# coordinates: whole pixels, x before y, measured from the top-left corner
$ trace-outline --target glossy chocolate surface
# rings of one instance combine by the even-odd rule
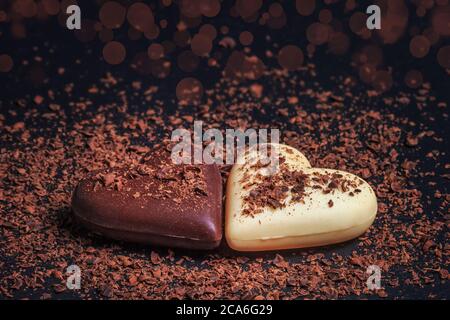
[[[72,206],[75,218],[94,232],[116,239],[164,246],[197,249],[211,249],[219,245],[222,237],[222,186],[220,173],[216,165],[176,165],[172,163],[166,152],[160,150],[154,152],[141,163],[128,168],[112,169],[107,169],[90,173],[87,178],[80,182],[73,195]]]

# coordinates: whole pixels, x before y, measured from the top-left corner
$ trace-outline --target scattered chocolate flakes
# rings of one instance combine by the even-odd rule
[[[406,139],[406,145],[410,147],[414,147],[418,145],[419,144],[419,140],[418,137],[410,135],[408,135]]]
[[[241,182],[244,186],[244,188],[251,188],[248,195],[244,199],[245,207],[242,213],[244,215],[254,216],[258,213],[261,212],[264,207],[269,207],[275,209],[284,207],[286,205],[284,201],[288,195],[289,189],[293,195],[292,198],[295,203],[301,201],[304,195],[304,190],[308,180],[308,176],[300,171],[289,171],[285,163],[280,158],[280,169],[275,175],[265,176],[258,174],[257,180],[258,182],[256,188],[253,181],[251,186],[248,185],[249,181],[246,172]]]
[[[130,196],[136,199],[143,197],[150,197],[158,199],[169,198],[178,205],[186,198],[190,198],[194,197],[197,201],[206,201],[208,195],[206,183],[203,176],[203,171],[200,166],[188,165],[182,165],[174,166],[170,164],[170,147],[165,146],[164,148],[159,147],[152,151],[154,158],[159,159],[157,162],[151,161],[147,156],[121,169],[112,172],[108,169],[94,174],[97,181],[92,187],[95,191],[102,186],[110,190],[125,191]],[[135,181],[140,178],[145,181],[144,192],[137,190]],[[135,150],[140,148],[129,148]],[[178,209],[175,205],[174,209]],[[180,184],[183,187],[179,188]]]
[[[390,298],[448,298],[449,264],[450,247],[448,243],[449,205],[447,143],[448,104],[438,97],[430,84],[424,82],[418,92],[397,91],[380,95],[370,91],[363,91],[355,85],[352,75],[318,78],[318,65],[309,63],[300,70],[288,73],[284,70],[266,68],[260,78],[250,80],[260,87],[223,79],[204,87],[204,103],[193,108],[177,105],[153,80],[136,80],[133,84],[113,73],[98,75],[96,69],[89,70],[93,77],[70,78],[71,68],[61,67],[49,94],[43,86],[36,89],[43,100],[34,101],[37,93],[20,92],[1,102],[0,129],[0,297],[7,299],[24,297],[42,299],[73,297],[87,299],[271,299]],[[132,180],[150,176],[167,186],[183,183],[186,191],[181,196],[193,197],[193,202],[205,198],[195,176],[203,174],[187,166],[172,172],[145,164],[146,152],[165,143],[173,130],[181,127],[192,128],[192,120],[203,120],[205,125],[214,128],[280,128],[282,142],[302,150],[315,167],[334,168],[362,175],[373,186],[378,198],[379,213],[372,227],[362,236],[341,246],[251,254],[233,252],[224,244],[213,252],[203,254],[110,241],[90,233],[74,222],[70,210],[70,199],[77,182],[91,172],[113,168],[128,168],[122,175],[99,175],[96,187],[128,190]],[[357,181],[341,181],[341,177],[329,175],[307,178],[299,172],[280,176],[275,183],[266,183],[249,193],[249,214],[256,215],[260,205],[282,206],[288,187],[301,202],[307,182],[327,193],[342,191],[354,195],[359,192]],[[64,288],[67,266],[77,264],[82,272],[82,288],[75,291]],[[366,284],[370,264],[381,268],[383,290],[369,290]],[[420,142],[409,148],[405,143],[404,132],[413,132]],[[165,192],[151,195],[130,193],[139,199],[148,196],[164,197],[173,195]],[[231,166],[222,166],[221,172],[225,181]]]
[[[116,176],[112,173],[108,173],[101,176],[102,183],[103,182],[106,188],[114,184]]]
[[[250,179],[248,172],[245,172],[240,182],[243,184],[244,189],[249,190],[248,195],[244,197],[244,208],[241,215],[255,217],[256,214],[262,212],[265,207],[274,209],[286,207],[285,201],[290,191],[292,195],[290,203],[303,202],[308,193],[305,192],[305,188],[321,189],[324,194],[331,194],[339,190],[340,192],[347,193],[352,196],[356,193],[362,192],[357,187],[363,183],[361,179],[357,178],[349,178],[339,173],[325,171],[325,173],[314,172],[311,174],[307,174],[302,171],[291,171],[285,163],[285,159],[281,156],[279,170],[275,175],[264,176],[257,172],[255,180]],[[258,161],[256,164],[251,166],[251,168],[262,168]],[[328,203],[329,208],[333,206],[331,199]]]

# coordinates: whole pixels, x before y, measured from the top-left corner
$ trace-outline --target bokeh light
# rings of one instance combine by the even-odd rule
[[[450,45],[446,45],[448,46],[441,47],[438,52],[437,55],[437,59],[439,64],[444,68],[450,68]]]
[[[242,31],[239,36],[239,40],[242,45],[247,46],[251,45],[253,41],[253,36],[250,32],[246,31]]]
[[[405,76],[405,84],[409,87],[415,89],[421,86],[423,82],[423,77],[421,72],[417,70],[411,70],[407,72]]]
[[[188,77],[181,80],[178,84],[176,88],[176,95],[178,99],[181,104],[200,104],[203,94],[203,87],[200,81],[192,77]]]
[[[302,65],[303,63],[304,57],[303,53],[301,49],[294,45],[287,45],[280,50],[278,54],[278,63],[284,68],[291,71],[299,69]]]
[[[14,64],[12,59],[9,55],[5,54],[1,54],[0,57],[0,72],[8,72],[12,69]]]
[[[312,14],[314,12],[315,8],[315,0],[296,0],[296,8],[299,14],[303,16],[308,16]]]
[[[119,42],[115,41],[111,41],[106,44],[103,49],[103,56],[106,62],[110,64],[115,65],[122,63],[124,61],[126,54],[126,50],[124,46]]]
[[[115,28],[119,28],[123,23],[125,19],[126,15],[126,8],[119,3],[114,1],[111,1],[104,3],[99,12],[99,18],[103,25],[111,29]]]
[[[164,55],[164,48],[161,44],[157,43],[152,43],[148,48],[148,55],[150,59],[155,60],[161,59]]]
[[[412,38],[409,46],[411,55],[417,58],[421,58],[425,57],[428,53],[430,48],[430,43],[427,37],[426,37],[422,35],[419,35]]]
[[[141,2],[137,2],[132,4],[128,9],[127,18],[128,22],[136,29],[143,32],[149,31],[154,24],[154,17],[152,12],[149,6]]]

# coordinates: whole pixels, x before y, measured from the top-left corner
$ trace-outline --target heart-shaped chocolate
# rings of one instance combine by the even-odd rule
[[[374,192],[367,182],[352,174],[339,170],[312,168],[304,155],[297,150],[285,145],[269,144],[278,151],[279,161],[278,170],[270,176],[264,172],[264,166],[256,166],[249,160],[261,156],[255,148],[250,150],[243,157],[231,170],[226,191],[226,211],[225,230],[227,242],[231,248],[241,251],[257,251],[308,247],[325,245],[342,242],[356,237],[365,232],[374,221],[377,210],[377,200]]]
[[[196,249],[210,249],[218,246],[222,237],[222,183],[219,169],[214,165],[181,165],[173,164],[168,153],[159,148],[140,164],[120,169],[109,169],[90,173],[88,177],[79,183],[73,195],[72,206],[76,219],[93,231],[115,239],[158,245]]]

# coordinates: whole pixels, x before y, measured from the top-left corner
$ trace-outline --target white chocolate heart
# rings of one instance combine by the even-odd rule
[[[233,166],[227,183],[225,232],[227,241],[230,247],[239,251],[255,251],[311,247],[337,243],[352,239],[364,233],[374,221],[377,210],[377,200],[374,192],[368,183],[355,175],[339,170],[312,168],[304,155],[294,148],[284,145],[270,144],[279,151],[280,161],[279,171],[272,176],[264,176],[261,171],[265,169],[248,162],[242,162]],[[259,157],[254,148],[244,155],[245,159]]]

